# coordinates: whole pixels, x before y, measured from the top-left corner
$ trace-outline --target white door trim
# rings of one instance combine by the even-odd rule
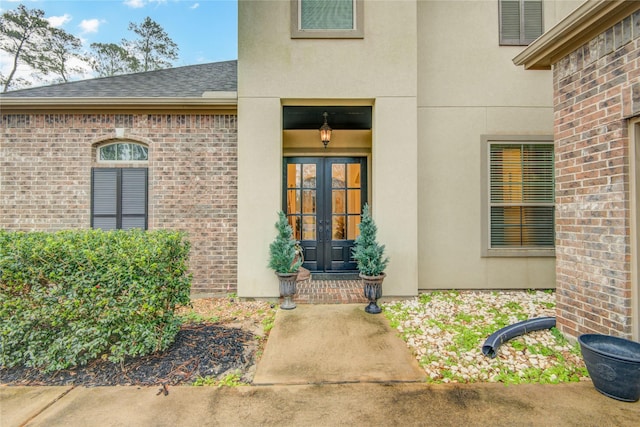
[[[629,131],[629,144],[630,188],[629,197],[630,205],[631,259],[632,311],[631,315],[632,329],[632,339],[640,342],[640,117],[630,120]]]

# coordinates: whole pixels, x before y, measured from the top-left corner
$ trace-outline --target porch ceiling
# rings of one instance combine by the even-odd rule
[[[326,110],[328,114],[328,124],[333,129],[366,130],[371,129],[372,125],[372,106],[283,106],[283,130],[302,129],[319,129],[323,122],[323,114]]]

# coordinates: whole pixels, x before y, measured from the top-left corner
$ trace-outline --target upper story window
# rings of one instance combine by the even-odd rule
[[[500,45],[519,45],[524,46],[530,44],[544,32],[543,15],[543,0],[499,0],[500,26]]]
[[[127,143],[120,142],[116,143],[110,144],[99,147],[98,152],[98,161],[148,161],[148,148],[143,145],[135,143]]]
[[[291,0],[291,38],[363,38],[364,34],[364,0]]]

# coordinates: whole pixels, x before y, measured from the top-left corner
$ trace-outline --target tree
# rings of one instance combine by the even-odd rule
[[[113,43],[92,43],[90,47],[92,51],[89,58],[90,65],[94,71],[96,71],[99,77],[107,77],[136,71],[140,68],[138,60],[123,47]]]
[[[63,82],[68,82],[70,73],[81,73],[83,69],[79,64],[86,60],[80,52],[82,47],[82,43],[80,39],[58,28],[51,28],[49,33],[46,37],[44,42],[45,50],[48,54],[39,56],[35,67],[46,75],[50,73],[56,75]],[[73,59],[77,60],[76,65],[73,65]]]
[[[149,17],[147,17],[140,25],[130,22],[128,29],[134,32],[139,37],[132,41],[122,40],[123,47],[133,53],[139,59],[139,69],[136,71],[148,71],[171,67],[173,61],[178,58],[178,47],[159,24],[154,21]]]
[[[281,210],[278,214],[278,220],[275,225],[277,231],[277,235],[274,241],[269,245],[269,261],[268,266],[277,273],[285,274],[297,272],[302,263],[298,256],[296,249],[296,242],[293,238],[293,234],[292,229],[288,222],[287,217]]]
[[[44,76],[56,75],[58,81],[67,82],[72,73],[84,71],[83,65],[87,64],[102,77],[133,72],[154,70],[173,66],[171,62],[178,58],[178,47],[159,24],[148,17],[140,24],[130,23],[128,28],[138,36],[134,41],[123,40],[121,45],[110,43],[91,43],[92,53],[87,57],[81,53],[82,43],[79,39],[62,29],[51,26],[44,16],[44,11],[39,9],[29,9],[21,4],[14,10],[4,12],[0,17],[0,50],[9,53],[13,58],[12,68],[6,76],[0,73],[0,81],[3,93],[10,89],[32,84],[26,79],[16,76],[17,71],[22,64],[28,66],[41,81]]]
[[[13,56],[13,62],[11,70],[7,76],[2,76],[3,92],[6,92],[11,86],[20,62],[23,62],[32,68],[37,69],[38,62],[41,57],[42,43],[51,28],[49,24],[44,18],[44,11],[37,9],[27,9],[22,3],[14,10],[5,11],[0,18],[0,50],[8,53]]]
[[[373,277],[381,275],[384,271],[390,259],[384,255],[385,249],[385,245],[378,244],[377,237],[377,227],[371,215],[369,206],[366,203],[363,210],[361,223],[359,225],[360,234],[356,238],[354,247],[352,252],[353,258],[357,263],[357,268],[363,275]]]
[[[11,70],[7,76],[0,76],[4,92],[13,87],[20,85],[27,86],[31,83],[24,79],[16,78],[15,74],[20,64],[25,64],[33,70],[41,80],[43,76],[56,75],[59,81],[68,81],[71,73],[84,71],[81,65],[85,60],[81,53],[82,44],[80,39],[68,33],[63,29],[52,27],[44,17],[44,11],[37,9],[29,9],[21,4],[16,9],[5,12],[0,18],[0,50],[8,53],[13,56],[13,62]]]

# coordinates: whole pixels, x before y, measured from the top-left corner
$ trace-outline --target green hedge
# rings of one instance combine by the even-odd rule
[[[0,230],[0,365],[6,367],[19,365],[36,367],[51,371],[82,365],[98,357],[118,362],[129,356],[138,356],[165,349],[173,342],[181,324],[173,312],[177,305],[189,303],[191,277],[187,272],[189,244],[184,233],[171,231],[122,231],[104,232],[100,230],[63,231],[54,233],[34,232],[9,232]]]

